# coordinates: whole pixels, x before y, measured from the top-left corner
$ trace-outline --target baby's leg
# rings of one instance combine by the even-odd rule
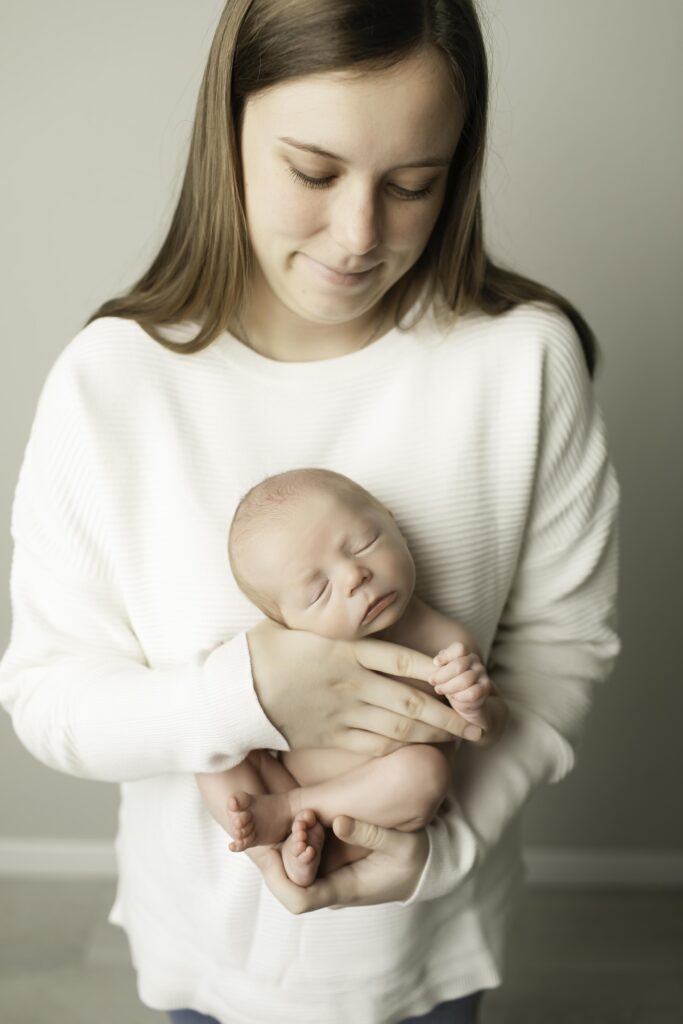
[[[319,869],[319,876],[324,877],[343,866],[368,856],[370,849],[344,843],[331,831],[327,837]],[[423,796],[428,798],[431,787],[435,785],[435,792],[438,799],[439,788],[438,783],[432,776],[432,769],[435,765],[439,776],[443,770],[443,765],[429,755],[425,758],[419,750],[415,753],[416,747],[404,748],[414,752],[405,759],[402,768],[410,773],[413,785],[419,787],[421,781],[425,783],[423,790]],[[428,802],[425,806],[412,808],[418,812],[416,821],[411,824],[393,826],[404,831],[415,831],[432,819]],[[437,747],[444,752],[442,756],[448,765],[453,755],[452,744],[441,744]],[[448,768],[443,794],[445,796],[450,770]],[[419,824],[426,811],[428,817],[424,824]]]
[[[416,744],[403,747],[384,757],[373,759],[335,778],[316,785],[301,787],[279,795],[272,794],[252,799],[246,794],[253,827],[251,844],[278,841],[275,831],[287,827],[297,813],[311,808],[322,823],[328,827],[337,815],[344,814],[357,819],[406,831],[415,831],[429,822],[446,795],[450,772],[446,757],[433,746]]]
[[[326,838],[324,829],[311,810],[307,809],[298,813],[293,820],[291,831],[280,847],[284,870],[290,880],[303,887],[310,885],[315,880]],[[284,793],[298,786],[298,782],[281,762],[264,751],[255,751],[250,755],[258,765],[260,774],[266,786],[266,791],[272,794]],[[268,847],[264,845],[247,849],[247,854],[259,867],[259,854]]]
[[[261,752],[253,752],[232,769],[214,773],[195,773],[195,779],[203,798],[214,820],[233,836],[234,814],[230,808],[230,801],[236,791],[265,794],[268,790],[258,769],[259,761],[253,756]]]
[[[297,781],[280,762],[265,751],[250,752],[246,759],[232,769],[217,773],[199,773],[194,777],[213,817],[234,839],[228,846],[234,853],[243,850],[253,830],[248,825],[251,815],[242,809],[235,793],[261,795],[282,793],[297,786]],[[307,809],[296,815],[290,832],[280,850],[286,874],[295,883],[304,886],[311,884],[316,875],[325,836],[324,830],[312,813]],[[252,846],[246,852],[257,865],[266,846]]]
[[[288,794],[293,803],[312,808],[324,825],[330,825],[335,816],[342,814],[389,828],[396,828],[403,831],[415,831],[425,826],[433,817],[446,795],[450,776],[448,762],[442,753],[433,746],[413,743],[382,757],[373,759],[335,779],[317,786],[305,787]]]

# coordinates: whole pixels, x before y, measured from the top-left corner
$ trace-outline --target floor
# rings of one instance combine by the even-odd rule
[[[683,891],[552,888],[530,888],[516,930],[505,986],[489,995],[484,1003],[481,1024],[681,1024],[683,1020]],[[4,879],[0,880],[0,1024],[166,1024],[167,1018],[139,1004],[124,935],[105,921],[113,896],[113,883],[99,881],[69,882]]]

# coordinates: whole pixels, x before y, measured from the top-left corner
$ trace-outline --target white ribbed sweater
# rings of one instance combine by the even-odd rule
[[[496,319],[474,312],[442,332],[429,317],[408,334],[393,330],[365,349],[323,362],[280,363],[257,354],[227,333],[201,353],[180,356],[155,343],[134,322],[102,318],[79,333],[58,357],[44,384],[13,505],[12,636],[0,668],[0,697],[24,746],[48,766],[77,776],[122,784],[118,840],[119,888],[110,919],[128,932],[142,1000],[153,1008],[192,1007],[232,1024],[391,1024],[448,998],[499,984],[505,921],[520,883],[519,812],[536,785],[565,776],[596,683],[606,678],[619,648],[615,626],[618,488],[577,336],[566,317],[549,307],[527,304]],[[227,838],[202,805],[192,773],[228,769],[254,748],[288,748],[261,710],[253,689],[245,632],[262,617],[232,581],[226,551],[226,530],[241,495],[266,475],[302,465],[332,468],[357,480],[392,509],[416,560],[418,595],[471,628],[491,665],[492,677],[512,709],[507,733],[491,751],[462,746],[457,756],[458,799],[429,828],[430,856],[418,888],[409,902],[292,916],[269,894],[249,858],[227,851]]]

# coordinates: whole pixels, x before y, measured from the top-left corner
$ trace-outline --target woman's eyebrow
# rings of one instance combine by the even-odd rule
[[[349,162],[342,157],[325,150],[315,145],[302,142],[289,137],[278,137],[278,140],[283,142],[298,149],[336,160],[345,164]],[[427,167],[447,167],[450,163],[450,158],[446,158],[441,156],[429,156],[422,159],[397,165],[393,170],[406,168]]]

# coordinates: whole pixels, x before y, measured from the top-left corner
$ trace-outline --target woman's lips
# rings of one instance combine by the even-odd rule
[[[310,257],[306,256],[313,268],[321,278],[329,283],[346,287],[353,287],[358,285],[365,281],[372,273],[377,268],[373,267],[363,273],[349,274],[341,274],[326,265],[319,262]]]
[[[368,624],[371,622],[377,617],[389,606],[394,602],[397,596],[397,592],[391,592],[391,593],[383,597],[368,610],[360,625]]]

